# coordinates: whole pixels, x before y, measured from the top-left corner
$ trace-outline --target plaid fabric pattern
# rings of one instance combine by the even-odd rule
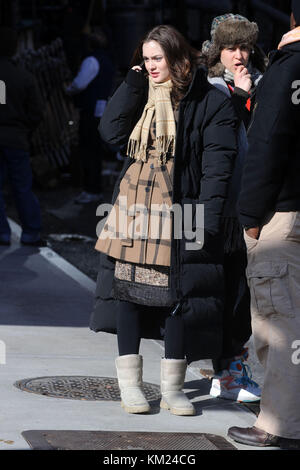
[[[100,235],[95,248],[114,258],[132,263],[152,265],[170,266],[172,226],[172,215],[169,209],[172,205],[173,156],[168,158],[166,164],[160,165],[155,145],[155,115],[151,123],[147,152],[147,161],[136,160],[129,168],[121,181],[119,195]],[[129,210],[133,205],[137,208],[135,214]]]
[[[219,25],[225,21],[231,19],[231,20],[242,21],[249,21],[248,19],[238,14],[235,14],[237,15],[230,13],[222,15],[215,17],[212,23],[211,28],[211,40],[207,40],[203,42],[202,47],[202,53],[207,53],[212,45],[214,38],[215,32]]]

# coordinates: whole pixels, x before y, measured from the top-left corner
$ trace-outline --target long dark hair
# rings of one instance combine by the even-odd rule
[[[160,46],[164,52],[166,61],[169,69],[171,79],[173,84],[172,93],[172,97],[175,103],[178,103],[182,98],[186,92],[188,87],[191,82],[193,74],[193,69],[200,61],[199,57],[200,53],[196,49],[192,48],[182,34],[173,27],[168,25],[160,25],[155,27],[145,35],[145,36],[140,42],[134,53],[131,64],[131,66],[138,65],[143,61],[143,54],[142,49],[144,44],[151,41],[156,41]]]

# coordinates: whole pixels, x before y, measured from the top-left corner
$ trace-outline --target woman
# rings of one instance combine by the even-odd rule
[[[249,125],[255,100],[255,91],[265,69],[265,62],[263,54],[256,45],[258,34],[258,28],[256,24],[239,15],[228,14],[214,18],[211,33],[211,41],[204,42],[202,52],[206,58],[208,70],[208,81],[226,95],[230,97],[239,120],[238,141],[238,153],[226,203],[224,209],[222,223],[225,239],[225,248],[224,267],[226,294],[223,328],[224,332],[222,356],[213,362],[216,375],[212,382],[211,395],[241,401],[255,401],[259,399],[261,392],[259,387],[251,378],[244,363],[248,356],[247,349],[243,347],[251,335],[250,296],[245,274],[247,262],[246,249],[243,238],[243,231],[237,219],[236,205],[240,188],[242,170],[244,160],[247,150],[247,138],[246,131]]]
[[[194,415],[196,410],[182,391],[187,364],[194,360],[207,357],[217,357],[221,347],[221,325],[223,293],[222,261],[223,247],[220,235],[220,219],[236,152],[236,118],[230,100],[208,83],[204,69],[197,67],[197,54],[187,43],[180,33],[170,26],[160,25],[150,31],[137,49],[133,63],[140,64],[143,60],[145,68],[135,65],[109,102],[100,125],[101,137],[110,144],[126,146],[128,155],[114,191],[113,200],[114,206],[100,235],[96,248],[102,252],[96,295],[96,302],[91,321],[91,329],[117,333],[119,350],[116,366],[123,407],[130,413],[148,412],[150,408],[142,391],[142,358],[139,354],[140,338],[165,339],[165,357],[161,363],[161,407],[179,415]],[[191,243],[191,236],[197,228],[196,204],[204,204],[205,229],[204,247],[198,239]],[[143,207],[150,216],[144,225],[136,214],[126,212],[134,203]],[[178,208],[184,221],[184,209],[191,212],[190,228],[178,236],[182,224],[178,222]],[[160,227],[166,219],[168,228],[154,237],[145,227]],[[173,216],[168,209],[162,215],[155,212],[161,204],[177,206]],[[139,229],[143,236],[135,237]],[[135,229],[129,233],[135,223]]]

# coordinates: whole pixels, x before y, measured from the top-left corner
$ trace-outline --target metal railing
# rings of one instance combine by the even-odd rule
[[[67,64],[63,48],[62,39],[58,38],[53,42],[37,50],[29,49],[25,50],[15,57],[15,62],[25,68],[34,75],[36,80],[43,103],[44,109],[44,116],[38,127],[31,136],[31,154],[34,168],[39,166],[41,162],[48,162],[52,167],[57,168],[68,165],[71,152],[71,146],[77,143],[78,112],[71,101],[64,92],[64,84],[71,78],[71,74]]]

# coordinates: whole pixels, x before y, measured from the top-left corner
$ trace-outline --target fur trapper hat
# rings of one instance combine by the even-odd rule
[[[211,41],[204,41],[202,48],[202,52],[207,58],[208,62],[209,76],[221,76],[224,72],[225,69],[223,65],[220,61],[220,54],[223,49],[229,47],[236,45],[243,45],[252,50],[256,44],[259,30],[257,24],[240,15],[227,14],[216,18],[213,21],[211,31]]]

